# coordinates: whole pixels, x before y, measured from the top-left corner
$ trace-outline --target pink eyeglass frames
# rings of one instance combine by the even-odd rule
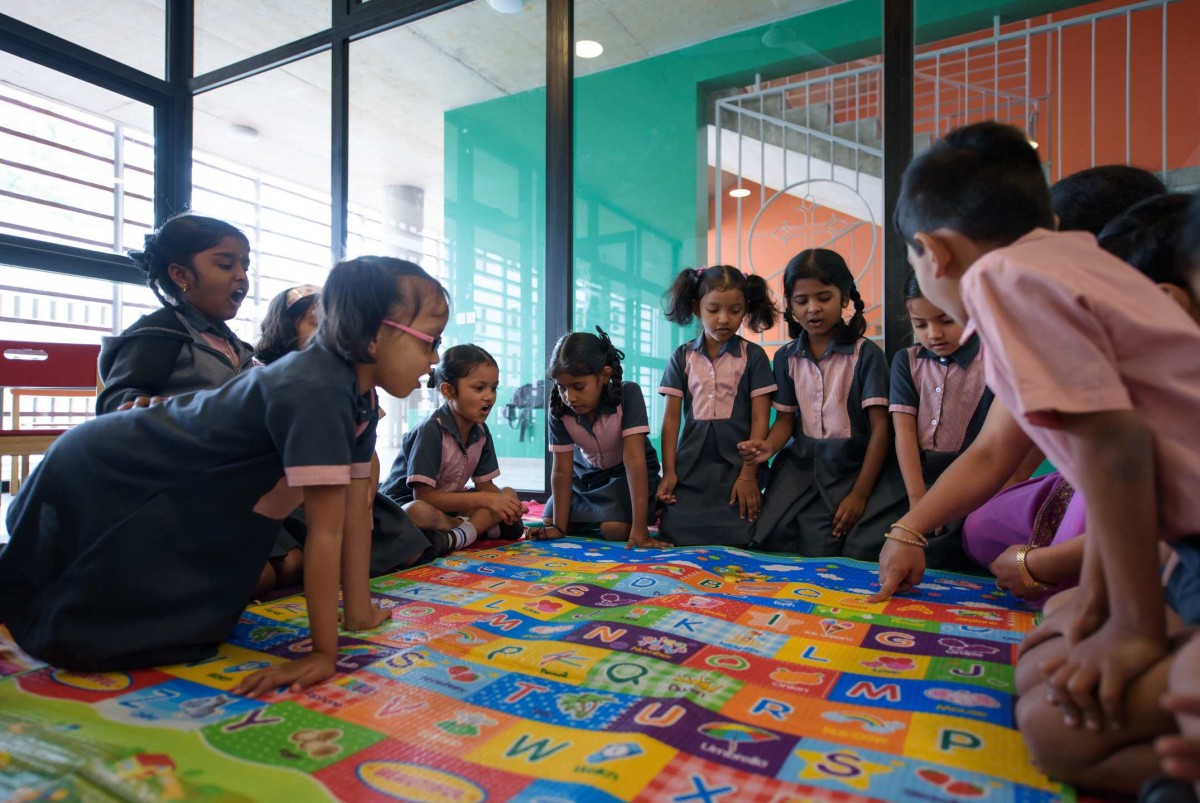
[[[419,331],[410,327],[388,319],[382,319],[382,324],[413,336],[424,342],[430,344],[430,349],[431,353],[438,353],[442,340],[440,336],[435,337]]]

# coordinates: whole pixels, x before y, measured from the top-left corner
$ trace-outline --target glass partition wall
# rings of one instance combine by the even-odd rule
[[[657,385],[670,350],[696,333],[664,321],[661,295],[680,269],[725,263],[763,276],[777,293],[786,259],[808,246],[838,249],[856,271],[874,338],[902,331],[885,311],[903,262],[886,265],[886,165],[901,166],[909,156],[884,124],[907,124],[917,150],[956,124],[992,117],[1022,125],[1041,150],[1051,180],[1092,164],[1128,162],[1159,171],[1173,189],[1196,188],[1200,101],[1181,77],[1195,73],[1197,51],[1182,41],[1198,22],[1200,0],[1106,0],[1096,3],[959,0],[920,0],[909,30],[886,25],[880,0],[426,0],[305,0],[254,4],[229,0],[113,0],[84,13],[67,1],[0,2],[0,135],[8,146],[0,166],[0,320],[4,338],[95,343],[158,305],[124,254],[165,217],[186,207],[233,221],[246,230],[255,248],[253,290],[234,328],[251,341],[270,295],[292,284],[321,281],[335,258],[379,252],[416,260],[448,285],[454,302],[447,343],[475,342],[491,351],[501,366],[501,395],[491,421],[506,484],[544,494],[546,350],[563,332],[603,326],[626,353],[626,375],[645,389],[656,435],[662,414]],[[563,78],[567,64],[547,48],[550,9],[573,13],[573,129],[567,138],[570,187],[548,168],[548,74]],[[888,111],[882,55],[886,36],[916,38],[910,114]],[[404,432],[439,403],[425,390],[403,404],[390,400],[380,450],[388,463]],[[548,229],[547,196],[569,198],[573,210]],[[547,263],[550,243],[569,242],[571,259]],[[757,338],[769,351],[786,340],[778,328]],[[546,293],[565,276],[567,293]]]

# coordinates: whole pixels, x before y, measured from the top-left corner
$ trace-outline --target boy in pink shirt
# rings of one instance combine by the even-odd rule
[[[1019,130],[992,122],[956,129],[915,160],[906,170],[895,222],[909,246],[909,260],[928,299],[981,337],[989,386],[1031,439],[1087,499],[1088,536],[1080,587],[1048,602],[1046,621],[1027,637],[1017,667],[1018,721],[1038,765],[1049,774],[1081,786],[1130,793],[1159,772],[1153,737],[1176,730],[1174,719],[1158,706],[1178,644],[1171,641],[1184,624],[1200,624],[1200,401],[1200,332],[1187,315],[1148,279],[1099,247],[1090,233],[1055,233],[1049,194],[1036,152]],[[1159,539],[1171,545],[1177,563],[1164,594],[1157,549]],[[887,537],[903,541],[906,534],[893,531]]]

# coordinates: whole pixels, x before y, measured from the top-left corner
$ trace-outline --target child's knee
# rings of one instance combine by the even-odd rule
[[[1046,678],[1040,667],[1046,661],[1059,656],[1064,652],[1066,645],[1065,639],[1059,638],[1053,638],[1023,653],[1017,662],[1015,669],[1015,683],[1018,695],[1023,695],[1032,688],[1045,682]]]
[[[1090,734],[1082,729],[1069,727],[1064,723],[1062,709],[1047,700],[1045,686],[1039,683],[1021,694],[1016,705],[1016,722],[1030,753],[1033,764],[1041,771],[1052,778],[1074,785],[1086,780],[1086,773],[1101,756],[1089,756],[1087,748]]]
[[[420,529],[441,529],[443,516],[439,510],[427,502],[419,500],[413,500],[402,506],[405,512],[413,523]]]

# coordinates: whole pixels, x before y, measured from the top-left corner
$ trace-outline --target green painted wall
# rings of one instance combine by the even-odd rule
[[[704,263],[707,233],[706,100],[713,91],[752,84],[759,73],[766,80],[880,53],[882,36],[880,0],[852,1],[576,79],[575,329],[603,326],[626,353],[626,377],[642,384],[651,408],[651,424],[657,433],[662,407],[655,391],[671,350],[694,333],[666,324],[660,311],[661,293],[679,269]],[[494,351],[502,366],[502,403],[514,386],[541,377],[543,346],[540,289],[545,269],[544,159],[545,92],[536,90],[450,111],[446,115],[447,236],[454,246],[449,265],[458,311],[469,311],[476,300],[477,262],[473,248],[486,246],[520,267],[519,312],[498,334],[468,323],[451,324],[450,342],[477,342]],[[918,3],[918,42],[926,42],[991,27],[996,13],[1004,23],[1076,5],[1062,2],[983,2],[979,0],[928,0]],[[498,444],[508,456],[540,456],[541,441]]]

